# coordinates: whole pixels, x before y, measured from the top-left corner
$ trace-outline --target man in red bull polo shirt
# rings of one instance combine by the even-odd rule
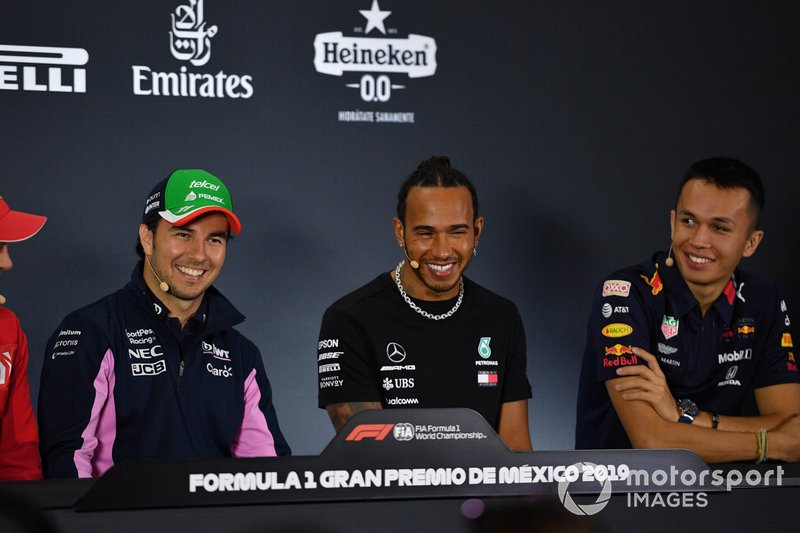
[[[731,158],[712,158],[693,164],[683,178],[675,208],[670,214],[672,243],[668,253],[660,252],[638,265],[612,273],[598,288],[589,322],[578,396],[576,448],[689,448],[708,462],[783,460],[800,461],[800,384],[786,304],[774,284],[737,268],[742,258],[753,255],[764,237],[758,221],[764,205],[764,189],[759,175],[746,164]]]
[[[41,479],[37,426],[31,403],[28,375],[28,349],[26,337],[15,314],[4,307],[0,307],[0,480]],[[13,266],[9,251],[9,244],[25,240],[36,234],[45,223],[46,217],[11,210],[6,202],[0,196],[0,273],[10,270]],[[0,295],[0,305],[5,304],[5,297]]]

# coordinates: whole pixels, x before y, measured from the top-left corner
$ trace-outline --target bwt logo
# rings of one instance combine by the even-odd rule
[[[354,428],[346,438],[346,441],[360,441],[366,439],[373,439],[377,441],[381,441],[385,439],[394,426],[394,424],[360,424]]]
[[[7,45],[0,44],[0,63],[13,63],[0,65],[0,90],[16,90],[46,92],[86,93],[86,69],[80,68],[69,68],[64,66],[81,66],[87,64],[89,57],[88,52],[82,48],[71,48]],[[64,72],[71,74],[72,85],[65,82]],[[54,65],[46,68],[35,65]],[[25,65],[20,68],[17,64]]]

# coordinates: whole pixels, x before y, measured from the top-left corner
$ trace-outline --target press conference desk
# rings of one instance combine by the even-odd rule
[[[795,506],[800,500],[800,471],[793,465],[727,465],[716,477],[736,485],[738,472],[760,482],[758,488],[726,487],[715,482],[707,466],[692,453],[681,450],[617,450],[510,453],[477,414],[464,410],[394,410],[362,413],[349,422],[320,456],[120,463],[99,480],[53,480],[1,484],[0,493],[22,499],[53,522],[61,531],[176,532],[350,531],[415,532],[512,531],[509,520],[515,520],[527,530],[537,521],[555,519],[566,525],[585,519],[610,531],[738,531],[755,524],[762,531],[795,531]],[[578,518],[569,508],[594,514],[589,518]]]

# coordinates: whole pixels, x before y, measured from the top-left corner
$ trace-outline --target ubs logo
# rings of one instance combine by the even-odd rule
[[[406,357],[406,353],[404,348],[399,344],[395,342],[389,342],[386,347],[386,353],[389,360],[395,363],[399,363],[403,361]]]

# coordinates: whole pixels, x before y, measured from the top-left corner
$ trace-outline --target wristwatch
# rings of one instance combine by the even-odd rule
[[[698,415],[700,411],[696,404],[691,399],[680,399],[676,401],[680,412],[679,422],[683,423],[692,424],[694,420]]]

